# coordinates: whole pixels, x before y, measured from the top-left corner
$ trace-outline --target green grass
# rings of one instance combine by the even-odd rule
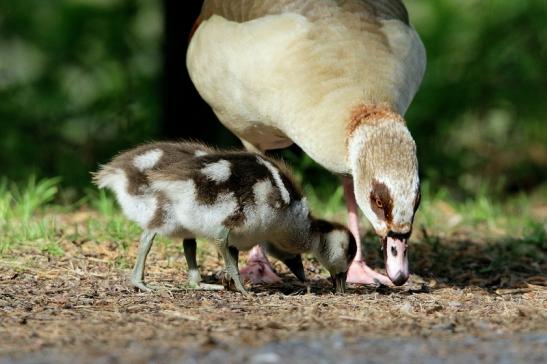
[[[128,221],[122,214],[113,196],[108,192],[104,190],[94,190],[87,190],[85,199],[88,203],[89,207],[95,210],[101,215],[102,219],[90,219],[87,225],[87,229],[90,239],[101,241],[114,241],[120,250],[126,251],[128,247],[128,239],[134,240],[139,238],[140,230],[136,225]]]
[[[463,229],[473,236],[482,235],[493,237],[507,236],[512,237],[523,237],[538,231],[545,231],[547,227],[542,219],[541,213],[535,213],[534,209],[544,209],[547,204],[547,188],[544,186],[529,194],[520,193],[512,196],[501,196],[484,188],[479,190],[475,195],[457,198],[446,189],[432,190],[426,181],[422,185],[422,203],[415,220],[415,228],[424,229],[437,233],[450,234]]]
[[[13,248],[22,244],[34,242],[46,252],[51,252],[58,255],[60,251],[60,247],[55,247],[55,240],[59,233],[54,219],[46,213],[45,207],[54,200],[59,191],[60,178],[52,178],[36,181],[36,177],[30,177],[26,185],[19,186],[4,180],[0,181],[0,255]]]

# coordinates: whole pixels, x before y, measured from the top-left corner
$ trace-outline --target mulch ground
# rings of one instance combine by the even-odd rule
[[[188,289],[185,285],[185,263],[179,246],[154,245],[147,263],[146,281],[159,289],[152,293],[137,292],[129,284],[130,267],[120,267],[119,262],[126,258],[132,264],[135,254],[136,242],[124,253],[108,242],[82,241],[61,241],[65,254],[60,257],[49,256],[32,247],[19,247],[0,260],[0,353],[5,357],[18,358],[33,352],[55,350],[69,356],[75,353],[95,357],[114,352],[131,362],[148,362],[153,352],[209,351],[215,348],[244,346],[254,347],[286,339],[318,338],[337,333],[343,336],[382,337],[430,337],[451,339],[455,337],[505,335],[533,332],[547,332],[546,255],[517,257],[506,265],[483,270],[505,249],[459,237],[435,243],[420,243],[413,246],[411,267],[415,274],[405,286],[396,288],[351,286],[345,295],[336,295],[331,292],[331,285],[320,273],[317,263],[308,259],[305,264],[310,286],[299,283],[278,263],[274,264],[284,279],[284,284],[249,287],[254,296],[247,298],[233,291],[203,291]],[[211,252],[202,253],[202,273],[212,283],[221,266],[211,244]],[[371,265],[380,263],[376,253],[371,255]],[[367,246],[367,252],[377,245],[374,241]]]

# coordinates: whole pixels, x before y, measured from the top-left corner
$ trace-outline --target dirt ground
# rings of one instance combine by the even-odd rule
[[[329,282],[320,273],[318,264],[307,258],[305,263],[310,287],[295,280],[278,262],[274,264],[284,279],[284,284],[252,287],[253,297],[247,298],[233,291],[203,291],[188,289],[185,285],[185,263],[179,246],[160,244],[153,247],[147,263],[147,282],[159,288],[153,293],[138,293],[127,283],[136,248],[136,241],[123,253],[113,243],[78,240],[60,242],[65,253],[62,257],[48,256],[35,247],[18,248],[0,260],[0,363],[49,362],[139,363],[160,362],[252,362],[256,363],[341,361],[346,362],[414,362],[457,362],[499,362],[500,355],[506,351],[510,362],[547,362],[547,286],[545,253],[538,256],[508,254],[505,247],[457,237],[412,244],[411,266],[414,274],[406,285],[400,288],[351,286],[345,295],[333,295]],[[220,267],[216,253],[210,245],[209,250],[201,256],[202,274],[212,283]],[[371,265],[381,266],[375,240],[366,243]]]

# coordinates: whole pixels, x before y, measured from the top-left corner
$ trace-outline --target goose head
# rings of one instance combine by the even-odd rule
[[[395,114],[396,116],[381,117],[371,121],[362,123],[353,131],[348,140],[348,154],[354,185],[354,190],[357,203],[381,240],[383,249],[386,272],[391,281],[396,285],[403,285],[409,277],[408,254],[408,241],[411,233],[414,216],[420,201],[420,194],[416,145],[401,117]]]

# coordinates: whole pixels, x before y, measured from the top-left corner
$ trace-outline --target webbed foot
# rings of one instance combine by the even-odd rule
[[[131,282],[134,287],[144,292],[152,292],[153,289],[147,286],[144,281],[132,279]]]
[[[244,281],[249,281],[253,284],[267,283],[268,284],[281,282],[281,278],[276,274],[271,264],[268,260],[263,252],[261,247],[257,245],[258,246],[253,247],[249,254],[249,258],[246,266],[239,270]]]
[[[361,261],[354,260],[350,266],[348,271],[347,278],[347,282],[351,283],[367,285],[381,285],[392,286],[391,280],[386,276],[378,273],[368,266],[364,261],[360,260]]]

